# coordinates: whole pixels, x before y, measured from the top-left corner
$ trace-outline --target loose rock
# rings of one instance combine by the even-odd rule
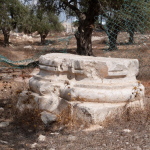
[[[42,135],[40,135],[39,134],[38,141],[42,142],[46,140],[46,136]]]
[[[0,123],[0,127],[7,127],[9,124],[8,120],[7,122],[2,122]]]
[[[69,135],[67,140],[70,141],[75,141],[77,139],[76,136],[70,135]]]
[[[33,144],[31,144],[31,148],[34,148],[39,144],[35,143]]]
[[[0,113],[4,112],[4,108],[0,107]]]

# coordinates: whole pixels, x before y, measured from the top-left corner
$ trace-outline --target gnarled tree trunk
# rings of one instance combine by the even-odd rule
[[[75,35],[77,42],[77,51],[76,49],[77,54],[82,55],[90,56],[93,55],[92,48],[92,33],[94,28],[94,24],[97,19],[95,18],[99,15],[99,11],[100,7],[98,1],[99,0],[92,0],[91,2],[90,0],[89,7],[86,13],[84,13],[80,12],[78,18],[79,16],[79,24],[78,31]]]
[[[130,34],[129,39],[129,44],[133,44],[134,42],[134,31],[132,32],[133,31],[129,31],[129,36]]]
[[[7,46],[9,46],[9,42],[10,32],[10,28],[6,27],[5,27],[1,29],[3,30],[2,31],[4,36],[4,44],[5,48]]]
[[[47,35],[43,34],[40,34],[41,40],[41,44],[44,45],[45,43],[45,39]]]
[[[91,37],[92,39],[92,33],[93,29],[89,27],[86,28],[84,25],[80,24],[78,30],[78,31],[75,35],[77,42],[77,51],[76,49],[77,54],[81,55],[85,55],[89,56],[93,55],[92,48],[92,42]]]
[[[77,51],[76,49],[77,54],[82,55],[89,55],[87,56],[93,55],[92,48],[92,40],[91,42],[92,33],[95,21],[97,20],[97,15],[98,17],[101,9],[101,6],[99,0],[88,0],[87,3],[87,10],[86,8],[84,13],[82,9],[81,10],[79,9],[77,4],[77,0],[70,1],[66,0],[67,1],[62,1],[62,6],[65,6],[65,10],[67,5],[71,10],[75,12],[79,20],[79,24],[78,31],[75,35],[77,42]]]
[[[134,36],[135,30],[135,26],[131,25],[130,26],[128,30],[129,36],[129,44],[133,44],[134,42]]]
[[[107,24],[107,29],[106,33],[107,33],[109,40],[109,46],[108,50],[110,51],[117,50],[117,38],[119,31],[120,33],[121,27],[120,29],[121,26],[119,24],[115,23],[116,22],[112,20],[112,21]]]
[[[136,30],[137,26],[137,23],[133,21],[127,20],[127,24],[126,22],[127,26],[126,29],[127,27],[127,31],[129,34],[129,44],[133,44],[134,42],[134,34]]]
[[[117,50],[118,49],[117,46],[117,41],[118,31],[114,30],[115,31],[111,31],[108,36],[109,40],[109,46],[108,50],[113,51],[113,50]]]

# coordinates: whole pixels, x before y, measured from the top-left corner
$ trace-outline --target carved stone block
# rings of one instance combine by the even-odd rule
[[[120,112],[124,109],[128,107],[144,108],[144,86],[140,82],[136,80],[136,76],[139,70],[139,63],[137,59],[132,59],[110,58],[99,57],[81,56],[70,54],[53,53],[51,54],[47,54],[40,57],[39,62],[40,72],[32,77],[29,82],[30,88],[39,106],[39,108],[50,113],[58,115],[69,105],[71,105],[72,118],[85,122],[90,123],[98,123],[104,121],[108,117]]]

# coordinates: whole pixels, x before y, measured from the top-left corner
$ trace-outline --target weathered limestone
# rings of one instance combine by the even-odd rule
[[[32,95],[34,98],[34,100],[38,106],[43,112],[47,112],[46,116],[51,115],[50,119],[44,115],[41,117],[44,118],[44,122],[54,121],[57,116],[60,115],[63,110],[69,106],[71,110],[71,114],[74,119],[89,123],[98,123],[104,121],[107,117],[112,116],[128,107],[144,108],[144,86],[140,82],[136,80],[136,76],[139,70],[139,65],[138,60],[134,59],[107,58],[101,57],[80,56],[71,54],[66,54],[55,53],[51,54],[47,54],[40,57],[39,62],[40,72],[32,77],[29,82],[32,93],[26,95]],[[18,103],[18,107],[21,108],[21,103],[27,99],[23,95],[24,99],[21,96]]]

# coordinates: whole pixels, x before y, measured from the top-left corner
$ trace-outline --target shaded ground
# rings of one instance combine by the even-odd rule
[[[29,113],[25,114],[25,119],[20,118],[20,114],[14,109],[14,105],[15,105],[17,101],[18,95],[22,90],[28,89],[28,85],[26,81],[32,76],[31,73],[34,69],[13,69],[0,69],[0,108],[3,108],[4,110],[0,109],[0,122],[9,122],[9,125],[6,127],[0,127],[0,150],[26,150],[30,149],[39,150],[82,150],[80,149],[87,150],[150,150],[150,108],[149,106],[145,112],[138,111],[133,114],[126,112],[122,115],[122,118],[117,118],[114,120],[108,119],[106,124],[101,124],[101,128],[97,130],[89,132],[83,132],[84,126],[72,127],[70,123],[67,128],[61,123],[50,125],[49,127],[45,127],[39,120],[33,117],[37,114]],[[149,35],[136,35],[135,44],[131,45],[127,45],[128,35],[125,33],[121,33],[118,38],[118,51],[106,52],[108,39],[106,38],[100,41],[93,41],[93,51],[95,56],[113,57],[124,58],[129,58],[138,59],[140,63],[140,68],[138,78],[146,88],[146,100],[150,102],[150,42]],[[55,41],[51,39],[59,36],[53,37],[49,36],[47,40],[50,41],[48,45],[42,46],[39,43],[38,38],[34,38],[32,42],[20,41],[14,38],[12,40],[12,45],[8,48],[4,48],[0,45],[0,54],[10,59],[15,61],[29,58],[34,57],[35,54],[40,53],[44,54],[50,52],[64,52],[75,53],[76,43],[74,38],[71,39],[69,44],[66,48],[66,41],[61,41],[50,42],[51,41]],[[41,134],[47,137],[46,138],[45,141],[39,141],[38,138]],[[25,49],[24,46],[27,45],[31,45],[33,49]],[[106,36],[102,33],[95,33],[94,36]],[[18,117],[13,118],[14,115]]]

